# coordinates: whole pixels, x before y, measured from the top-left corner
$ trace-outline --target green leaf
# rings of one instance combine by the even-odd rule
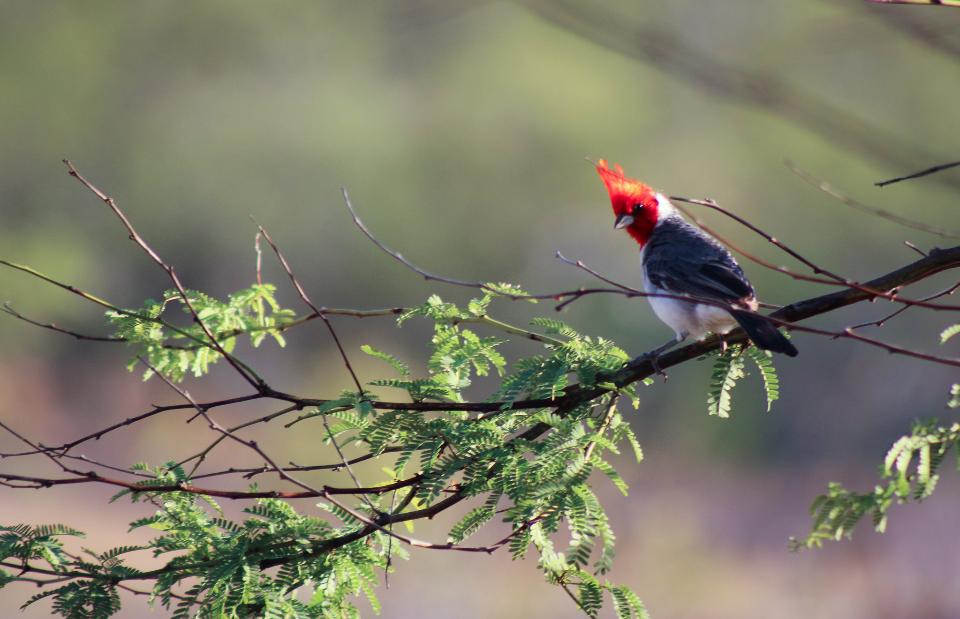
[[[365,344],[360,347],[362,352],[375,358],[379,359],[388,363],[404,378],[408,377],[410,373],[408,365],[388,353],[376,349],[369,345]]]
[[[960,322],[947,328],[940,333],[941,344],[945,343],[954,336],[960,333]]]
[[[747,348],[746,353],[756,366],[760,373],[764,386],[766,396],[767,412],[770,412],[773,404],[779,397],[779,380],[773,360],[773,355],[768,351],[760,349],[755,346],[751,346]]]
[[[731,409],[731,391],[736,385],[737,381],[745,376],[743,357],[730,349],[726,353],[718,356],[712,370],[707,402],[709,415],[728,419]]]
[[[615,486],[623,496],[627,496],[629,488],[628,484],[623,479],[613,466],[604,460],[596,456],[595,455],[591,462],[599,470],[609,477]]]
[[[649,619],[650,617],[644,605],[637,595],[626,586],[612,586],[609,590],[613,599],[615,608],[619,619],[632,619],[634,616],[638,619]]]
[[[934,492],[938,478],[937,471],[949,449],[955,449],[960,439],[960,422],[945,426],[938,425],[935,419],[915,423],[911,433],[898,439],[887,452],[882,469],[886,483],[876,487],[872,493],[859,493],[848,490],[835,483],[829,483],[827,493],[816,498],[810,508],[814,520],[811,533],[803,540],[792,540],[792,548],[818,547],[826,540],[838,540],[850,537],[854,528],[860,520],[869,515],[877,532],[886,530],[888,508],[897,501],[924,500]]]
[[[478,530],[495,515],[495,510],[485,505],[476,508],[467,513],[451,530],[448,536],[448,542],[455,544],[459,544]]]
[[[601,585],[592,577],[588,574],[581,572],[580,576],[582,580],[578,587],[578,591],[579,603],[583,611],[590,617],[597,617],[603,602]]]
[[[534,326],[538,326],[544,329],[547,334],[552,334],[561,335],[573,339],[578,339],[582,336],[578,332],[563,322],[552,318],[540,317],[536,317],[531,320],[530,324]]]
[[[493,293],[503,296],[512,297],[526,297],[530,294],[520,287],[514,284],[499,282],[489,282],[483,285]],[[537,303],[537,299],[524,299],[532,303]]]

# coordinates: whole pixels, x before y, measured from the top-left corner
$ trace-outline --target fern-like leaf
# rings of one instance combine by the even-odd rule
[[[707,402],[709,415],[724,418],[728,418],[730,414],[732,401],[731,391],[736,385],[737,381],[745,375],[743,357],[729,349],[726,353],[718,356],[713,366],[709,388]]]
[[[766,396],[767,412],[771,412],[773,402],[779,399],[779,389],[780,385],[772,354],[768,351],[760,349],[755,346],[750,346],[746,351],[747,356],[754,362],[760,374],[764,384],[764,388]]]

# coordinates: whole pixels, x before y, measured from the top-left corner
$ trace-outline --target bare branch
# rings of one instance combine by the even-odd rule
[[[337,487],[325,485],[315,490],[305,490],[297,492],[275,490],[253,491],[230,491],[206,487],[201,487],[186,482],[165,485],[134,482],[102,476],[94,472],[87,472],[75,477],[51,478],[5,473],[0,473],[0,480],[26,482],[32,485],[23,488],[45,488],[54,486],[96,483],[117,487],[139,493],[154,493],[181,492],[234,500],[247,500],[263,498],[299,499],[322,498],[328,495],[378,495],[413,485],[420,481],[419,477],[402,480],[381,486],[365,487]]]
[[[355,224],[367,238],[385,253],[428,281],[435,281],[463,287],[491,290],[482,282],[456,279],[432,274],[418,267],[407,259],[400,253],[390,249],[374,236],[359,217],[352,204],[346,187],[341,189],[345,204],[350,213]]]
[[[341,358],[355,385],[358,393],[363,393],[363,388],[361,383],[337,334],[322,308],[318,308],[311,300],[305,290],[296,277],[280,249],[263,226],[255,222],[261,235],[269,244],[297,292],[302,301],[323,321],[340,354]]]
[[[566,257],[557,249],[554,256],[564,263],[575,267],[588,273],[601,281],[605,282],[629,293],[644,294],[643,292],[635,288],[617,282],[602,275],[589,267],[580,260],[572,260]]]
[[[226,351],[209,328],[200,317],[189,296],[174,268],[163,261],[160,257],[137,232],[127,217],[119,208],[113,199],[95,186],[80,174],[69,160],[64,159],[63,163],[67,166],[68,173],[106,204],[121,222],[128,232],[129,238],[143,250],[166,274],[178,292],[184,304],[188,308],[194,319],[209,340],[211,345],[223,356],[242,378],[255,388],[260,389],[265,384],[262,378],[248,366]]]
[[[805,181],[828,195],[835,198],[845,205],[855,209],[893,222],[908,228],[952,239],[960,239],[960,234],[911,219],[883,209],[867,205],[841,192],[825,181],[815,177],[792,162],[788,160],[784,162],[788,169]],[[919,177],[933,172],[929,171],[918,173]],[[960,163],[948,164],[945,167],[952,167]],[[894,179],[885,183],[886,185],[899,179]],[[904,177],[900,181],[910,177]]]
[[[901,307],[895,311],[877,320],[865,322],[850,326],[848,329],[853,330],[870,326],[875,326],[880,327],[893,318],[907,311],[911,306],[906,305]],[[944,290],[924,298],[923,301],[929,301],[946,296],[951,295],[960,287],[960,281],[958,283]]]
[[[79,340],[105,342],[124,342],[126,339],[114,336],[102,336],[88,335],[60,327],[53,323],[45,323],[34,320],[25,316],[18,312],[8,303],[4,303],[0,310],[18,319],[35,326],[67,335]]]

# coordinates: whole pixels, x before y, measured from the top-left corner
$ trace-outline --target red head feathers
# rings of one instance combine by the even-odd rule
[[[609,169],[606,161],[601,159],[596,166],[597,171],[608,191],[616,220],[615,227],[625,228],[634,239],[642,246],[646,243],[658,220],[658,199],[654,190],[641,182],[625,176],[620,165],[615,165],[613,170]]]

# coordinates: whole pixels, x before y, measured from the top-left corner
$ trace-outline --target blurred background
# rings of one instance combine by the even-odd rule
[[[590,283],[584,274],[555,260],[556,249],[626,283],[641,283],[635,248],[626,235],[614,233],[607,195],[584,156],[608,158],[668,194],[713,198],[824,265],[855,279],[882,274],[918,257],[902,241],[926,248],[950,242],[850,210],[785,168],[785,158],[869,204],[945,227],[956,226],[957,171],[878,190],[873,182],[957,158],[956,102],[960,99],[960,10],[874,5],[852,0],[623,3],[414,1],[410,2],[67,2],[3,0],[0,14],[0,255],[131,308],[159,295],[168,284],[98,201],[64,173],[64,156],[115,198],[149,242],[177,268],[187,286],[222,295],[255,281],[252,214],[271,231],[318,304],[364,308],[419,304],[432,291],[456,301],[470,297],[464,291],[422,281],[377,250],[354,228],[338,192],[348,186],[357,209],[379,238],[428,270],[459,278],[515,282],[540,293]],[[888,534],[861,528],[854,541],[792,555],[786,539],[807,533],[809,502],[832,480],[869,490],[885,449],[918,417],[950,415],[943,402],[954,371],[853,343],[797,334],[798,359],[778,358],[783,396],[768,415],[756,375],[737,387],[733,419],[708,418],[705,405],[709,363],[687,363],[642,392],[641,409],[627,414],[647,452],[643,464],[619,463],[633,490],[627,499],[598,482],[618,536],[618,558],[611,579],[634,587],[657,618],[960,617],[955,523],[960,487],[950,470],[929,503],[893,510]],[[81,342],[2,316],[0,320],[0,417],[37,441],[59,443],[178,396],[123,369],[130,352],[119,345]],[[384,617],[575,617],[578,613],[564,595],[545,584],[533,561],[417,550],[380,591]],[[129,520],[149,513],[143,505],[106,505],[111,489],[88,486],[32,492],[0,489],[0,522],[65,522],[91,533],[86,546],[117,546]],[[319,322],[289,333],[287,351],[271,345],[243,353],[277,388],[327,398],[350,383]],[[595,296],[576,302],[560,317],[582,332],[612,338],[635,355],[670,337],[642,299]],[[206,430],[170,417],[123,432],[80,451],[118,465],[181,458],[211,438]],[[0,297],[28,316],[97,335],[108,333],[101,310],[20,272],[0,269]],[[422,324],[340,318],[336,323],[362,378],[382,376],[385,368],[357,351],[366,342],[422,366],[428,329]],[[878,333],[892,341],[933,352],[950,315],[910,310]],[[781,304],[827,291],[745,264],[764,301]],[[330,458],[312,427],[295,433],[263,431],[264,444],[297,460]],[[750,252],[798,268],[760,238],[704,209],[696,213]],[[863,304],[810,322],[836,328],[885,315],[890,305]],[[244,392],[236,377],[223,368],[190,389],[199,398]],[[502,304],[496,313],[518,324],[554,312],[551,305]],[[0,592],[0,614],[11,615],[34,590],[15,585]],[[139,599],[128,601],[123,617],[166,616]],[[287,306],[301,308],[269,259],[264,275],[281,286]],[[950,285],[948,273],[911,289],[915,297]],[[451,522],[439,522],[416,535],[442,540]],[[227,422],[267,412],[252,407],[221,414]],[[532,354],[527,343],[513,343],[511,354]],[[247,458],[225,448],[222,462]],[[43,602],[24,616],[48,616]],[[380,477],[378,464],[361,473]],[[16,446],[3,435],[0,450]]]

